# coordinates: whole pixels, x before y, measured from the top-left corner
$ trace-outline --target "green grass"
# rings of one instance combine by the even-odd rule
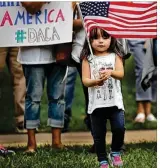
[[[133,57],[130,57],[127,61],[126,59],[125,68],[125,76],[123,80],[122,81],[122,90],[124,101],[126,116],[125,114],[126,128],[127,130],[144,129],[156,129],[158,124],[154,123],[147,122],[143,124],[135,124],[133,121],[136,115],[136,111],[135,90],[135,79],[134,66]],[[14,113],[13,96],[12,92],[10,76],[7,71],[7,69],[5,69],[4,74],[4,78],[3,83],[0,83],[0,86],[2,86],[2,92],[0,95],[0,109],[1,113],[0,124],[0,132],[3,133],[13,132],[14,130]],[[76,79],[75,96],[73,101],[72,112],[72,120],[70,124],[70,131],[86,131],[87,129],[84,123],[83,124],[83,119],[85,114],[84,105],[84,99],[83,92],[80,79],[78,75],[77,81]],[[44,90],[44,93],[42,98],[41,111],[41,124],[40,129],[44,131],[46,131],[51,130],[46,127],[48,113],[47,115],[47,101],[46,90]],[[156,110],[157,104],[153,102],[152,107],[152,111],[155,116],[157,115],[157,108]]]
[[[10,156],[4,158],[0,157],[0,167],[3,168],[99,168],[98,164],[97,159],[95,154],[92,154],[88,153],[89,145],[79,146],[68,146],[66,149],[62,150],[52,150],[50,146],[49,145],[45,145],[38,148],[37,153],[29,156],[25,154],[23,154],[24,148],[21,147],[13,149],[16,151],[16,155]],[[125,153],[122,157],[124,161],[124,165],[123,168],[155,168],[156,166],[157,159],[156,154],[157,156],[156,147],[156,142],[145,142],[143,143],[126,145],[127,149]]]

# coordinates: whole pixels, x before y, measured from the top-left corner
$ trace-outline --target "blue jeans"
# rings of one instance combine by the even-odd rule
[[[143,62],[145,55],[146,54],[144,50],[144,46],[145,40],[141,39],[143,40],[128,40],[128,44],[131,50],[131,51],[133,54],[134,59],[135,63],[135,67],[136,83],[136,101],[153,101],[151,100],[155,99],[156,95],[156,91],[153,90],[155,86],[155,81],[152,86],[152,87],[149,88],[145,91],[143,90],[141,86],[141,82],[143,66]]]
[[[62,66],[52,63],[53,64],[32,65],[23,65],[24,74],[26,79],[26,86],[27,90],[25,102],[25,127],[28,129],[33,129],[38,127],[40,123],[40,104],[45,82],[45,79],[47,79],[47,86],[48,106],[48,125],[52,127],[62,128],[64,124],[64,112],[65,106],[64,95],[64,91],[65,83],[64,78],[66,71],[66,66]]]
[[[71,111],[73,99],[74,97],[75,84],[77,75],[77,68],[75,67],[68,67],[68,72],[66,82],[65,95],[66,109],[64,110],[69,111]],[[72,115],[70,114],[69,114],[70,116]]]
[[[98,159],[99,163],[101,161],[107,160],[106,147],[106,141],[105,143],[107,128],[106,129],[107,119],[109,119],[111,127],[112,136],[112,140],[111,149],[113,152],[119,152],[124,143],[125,126],[124,111],[120,110],[116,107],[108,107],[104,108],[99,108],[95,109],[91,115],[90,114],[92,130],[92,134],[94,141],[96,152]]]
[[[79,74],[82,81],[82,72],[81,63],[74,62],[75,66],[76,67],[69,67],[69,70],[66,82],[65,99],[66,104],[65,115],[65,123],[64,128],[68,128],[70,120],[71,115],[72,117],[72,112],[71,107],[72,109],[72,104],[74,96],[74,91],[77,74],[77,70]],[[83,90],[85,101],[85,112],[87,116],[85,119],[85,123],[89,129],[89,130],[91,129],[90,124],[90,118],[88,114],[87,115],[88,105],[88,88],[83,85],[83,82],[82,84]]]

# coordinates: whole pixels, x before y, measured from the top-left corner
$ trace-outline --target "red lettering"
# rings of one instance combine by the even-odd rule
[[[62,21],[64,21],[64,17],[62,12],[61,9],[59,11],[55,22],[58,22],[58,20],[60,17]]]
[[[13,25],[11,18],[7,10],[6,12],[1,23],[1,26],[4,26],[5,22],[8,21],[10,25]]]
[[[50,17],[51,13],[55,10],[53,8],[48,14],[48,22],[51,22],[49,23],[53,22],[53,18],[51,21]]]

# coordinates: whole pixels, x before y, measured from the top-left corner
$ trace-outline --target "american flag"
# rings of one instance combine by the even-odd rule
[[[155,38],[157,35],[157,3],[156,1],[150,2],[119,2],[113,1],[109,2],[101,1],[93,1],[95,2],[89,1],[91,2],[82,2],[79,4],[82,15],[84,20],[84,24],[87,31],[88,37],[90,32],[94,27],[99,27],[105,30],[111,35],[117,38]]]

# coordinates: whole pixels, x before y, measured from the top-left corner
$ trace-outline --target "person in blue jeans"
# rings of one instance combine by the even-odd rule
[[[47,85],[46,83],[47,88],[48,106],[48,124],[51,128],[52,134],[52,148],[63,148],[61,141],[61,130],[64,125],[64,116],[65,104],[64,97],[65,79],[67,66],[60,65],[56,63],[54,52],[54,46],[36,46],[34,47],[21,47],[18,56],[18,60],[22,65],[26,82],[26,87],[25,110],[25,115],[24,119],[25,123],[25,127],[28,132],[28,141],[27,148],[26,152],[35,152],[37,146],[36,143],[35,133],[40,124],[40,108],[41,98],[43,94],[43,90],[45,85],[45,81],[47,80]]]
[[[151,121],[156,121],[156,120],[155,116],[151,113],[151,103],[152,101],[156,101],[156,77],[153,76],[152,86],[145,91],[144,91],[141,85],[141,81],[143,68],[145,66],[144,64],[144,60],[146,56],[146,53],[147,45],[145,49],[145,44],[146,40],[144,39],[128,39],[128,44],[133,55],[135,63],[135,67],[136,85],[136,94],[137,110],[136,112],[137,114],[134,120],[137,123],[143,123],[146,121],[144,120]]]

